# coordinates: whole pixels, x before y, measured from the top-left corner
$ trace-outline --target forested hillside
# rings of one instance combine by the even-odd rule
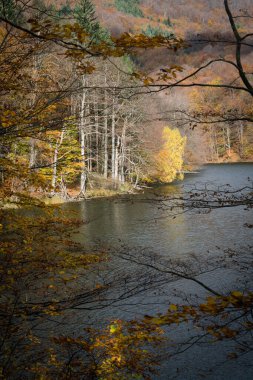
[[[98,16],[103,24],[116,34],[126,31],[131,33],[142,32],[152,35],[160,33],[173,33],[184,38],[188,42],[188,47],[175,53],[162,49],[155,54],[151,52],[143,52],[133,59],[142,69],[152,73],[158,70],[164,65],[175,64],[182,66],[187,73],[195,70],[214,58],[232,60],[234,55],[233,34],[222,1],[168,1],[162,0],[154,2],[147,0],[137,1],[130,2],[120,1],[96,2]],[[176,111],[177,116],[172,118],[168,116],[166,120],[174,126],[186,126],[185,131],[189,138],[187,153],[188,161],[205,162],[251,160],[253,155],[252,146],[253,139],[249,121],[240,120],[235,123],[214,123],[215,115],[226,114],[239,115],[251,114],[252,101],[247,97],[232,90],[219,92],[199,89],[174,91],[166,97],[163,92],[159,98],[162,110],[170,113]],[[235,78],[234,71],[232,66],[225,68],[224,63],[220,61],[209,67],[198,75],[199,82],[214,84],[231,82],[231,78]],[[235,14],[243,12],[244,16],[252,13],[252,2],[246,0],[242,2],[232,1],[230,6]],[[236,26],[241,33],[252,33],[253,29],[252,23],[249,17],[238,18]],[[250,45],[244,45],[242,52],[244,65],[250,69],[253,58],[252,50]],[[195,132],[189,133],[189,125]],[[194,147],[199,146],[203,147],[197,151]],[[187,117],[190,113],[192,117]]]
[[[227,65],[224,71],[224,61],[233,59],[233,34],[221,2],[182,2],[123,0],[92,2],[85,0],[78,2],[45,2],[36,0],[30,9],[30,19],[22,8],[11,2],[2,9],[5,18],[10,18],[21,27],[37,32],[40,28],[52,30],[50,38],[54,38],[54,33],[60,33],[60,38],[70,39],[75,33],[81,44],[90,38],[88,45],[94,50],[88,60],[83,61],[80,52],[70,49],[61,53],[60,49],[69,47],[65,43],[57,42],[54,48],[48,41],[34,42],[31,50],[25,35],[18,35],[17,51],[22,59],[13,77],[13,70],[17,57],[9,47],[14,49],[16,36],[8,35],[2,47],[2,56],[8,59],[2,61],[3,104],[2,125],[4,138],[16,132],[17,139],[2,147],[3,155],[8,161],[4,182],[15,192],[30,186],[30,178],[37,177],[37,185],[31,187],[31,191],[38,191],[53,195],[59,193],[66,197],[84,195],[88,189],[129,190],[128,182],[134,186],[167,178],[170,182],[193,165],[209,162],[252,160],[252,134],[249,124],[252,113],[252,100],[246,93],[235,89],[223,87],[223,83],[237,83],[238,79],[232,65]],[[182,138],[188,138],[179,165],[171,159],[174,175],[168,178],[169,167],[162,175],[159,161],[161,156],[163,140],[163,130],[166,126],[179,129],[178,140],[174,142],[180,146]],[[171,80],[178,81],[207,63],[206,69],[198,73],[197,80],[210,88],[192,87],[188,89],[173,85],[168,91],[159,91]],[[250,19],[246,16],[252,5],[245,2],[245,10],[239,10],[235,3],[233,12],[245,12],[237,26],[240,33],[251,33]],[[252,53],[248,44],[243,47],[242,55],[245,67],[250,69]],[[13,164],[26,168],[20,171],[27,179],[8,177]],[[29,116],[22,127],[15,125],[21,121],[21,114]],[[118,39],[120,51],[112,52],[114,40]],[[87,36],[81,34],[80,30],[72,24],[83,27]],[[140,36],[140,41],[130,44],[135,35]],[[15,82],[19,82],[19,90],[12,90]],[[108,56],[109,60],[102,59],[101,55]],[[36,129],[29,127],[30,123],[36,125]],[[65,53],[64,61],[58,57]],[[210,60],[215,60],[213,65],[208,64]],[[216,92],[214,86],[222,87]],[[166,40],[170,45],[164,48]],[[2,31],[3,37],[5,32],[4,25]]]

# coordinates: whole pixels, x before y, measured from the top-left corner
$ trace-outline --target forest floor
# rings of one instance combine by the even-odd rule
[[[224,156],[220,157],[217,159],[210,162],[208,163],[218,163],[216,164],[223,163],[232,163],[249,162],[253,162],[253,154],[251,157],[251,155],[246,158],[241,158],[240,155],[231,149],[231,151],[226,153]]]

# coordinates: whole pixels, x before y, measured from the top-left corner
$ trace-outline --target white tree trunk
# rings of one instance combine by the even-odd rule
[[[52,190],[52,194],[55,194],[57,179],[57,170],[58,158],[59,148],[61,145],[63,141],[65,131],[63,128],[60,137],[56,143],[55,150],[54,149],[53,166],[53,171],[51,184]]]
[[[104,125],[104,177],[107,178],[108,176],[108,118],[107,105],[108,107],[107,100],[107,95],[105,90],[105,108]]]
[[[229,158],[231,154],[231,147],[230,132],[230,127],[227,127],[227,142],[228,154]]]
[[[119,178],[120,182],[124,183],[125,181],[124,167],[125,165],[125,159],[126,141],[126,134],[127,122],[127,118],[125,118],[124,121],[121,138],[121,151],[119,165]]]
[[[82,99],[81,99],[80,120],[80,141],[81,159],[82,165],[81,169],[80,184],[80,194],[84,194],[86,190],[86,184],[87,176],[85,158],[85,106],[86,94],[83,88]],[[85,87],[85,79],[83,76],[83,87]]]
[[[121,137],[117,136],[117,143],[115,149],[115,166],[114,171],[115,169],[114,178],[114,179],[118,180],[119,170],[119,154],[120,142],[120,138]]]
[[[112,139],[112,155],[111,159],[112,163],[111,162],[112,177],[114,180],[115,176],[115,126],[116,122],[115,107],[115,99],[113,98],[112,116],[112,125],[111,129]]]
[[[36,166],[36,158],[37,154],[36,147],[36,143],[34,138],[31,138],[30,141],[30,152],[29,167],[32,168]]]

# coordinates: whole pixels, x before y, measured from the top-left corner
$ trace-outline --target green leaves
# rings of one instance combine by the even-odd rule
[[[143,17],[143,13],[142,11],[139,7],[140,3],[140,0],[115,0],[115,5],[117,9],[118,10],[127,14],[130,14],[136,17]]]
[[[95,15],[95,9],[93,3],[89,0],[81,0],[77,6],[73,9],[74,16],[76,20],[83,29],[89,34],[90,38],[90,45],[94,45],[98,44],[102,42],[109,42],[110,39],[109,34],[105,29],[101,27]]]
[[[149,25],[143,31],[142,30],[143,34],[149,37],[161,36],[164,37],[170,38],[175,37],[173,32],[163,29],[160,27],[154,27],[150,25]]]
[[[0,5],[0,17],[10,20],[14,22],[20,22],[22,19],[20,15],[21,14],[20,10],[20,6],[13,0],[1,0]]]

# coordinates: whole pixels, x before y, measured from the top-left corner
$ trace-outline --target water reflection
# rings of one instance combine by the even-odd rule
[[[164,213],[156,203],[144,203],[142,199],[164,195],[179,195],[184,193],[186,189],[197,184],[211,182],[216,185],[230,184],[237,187],[243,186],[248,183],[248,177],[253,178],[253,164],[237,165],[212,165],[205,167],[201,173],[186,177],[185,181],[153,189],[132,197],[126,202],[118,200],[99,199],[64,205],[65,209],[75,211],[80,219],[88,221],[79,231],[79,239],[85,244],[91,246],[99,241],[103,244],[116,245],[123,242],[131,247],[144,246],[171,257],[187,257],[191,252],[202,256],[217,246],[224,247],[252,241],[251,231],[243,226],[247,223],[252,224],[252,211],[243,211],[243,206],[231,209],[219,209],[207,214],[189,213],[178,214],[175,219],[170,212]]]
[[[200,187],[208,183],[214,186],[228,184],[237,188],[245,186],[249,183],[249,178],[253,179],[253,164],[236,164],[234,165],[210,165],[206,167],[198,174],[190,175],[182,182],[145,191],[145,193],[130,197],[127,202],[99,199],[64,205],[68,211],[74,210],[80,219],[84,219],[89,222],[80,229],[78,239],[86,245],[92,246],[98,242],[107,246],[117,246],[123,243],[127,245],[130,251],[137,247],[148,247],[151,252],[155,252],[168,257],[186,259],[193,256],[199,259],[213,259],[218,246],[222,249],[238,247],[253,243],[252,229],[244,227],[245,223],[253,224],[253,210],[245,211],[243,207],[218,209],[206,214],[190,213],[181,213],[174,219],[171,212],[164,213],[156,203],[145,203],[142,199],[164,195],[183,195],[187,189],[196,186]],[[196,347],[173,361],[168,361],[168,367],[165,363],[159,379],[177,378],[181,380],[200,378],[197,369],[198,367],[207,368],[213,363],[218,363],[222,355],[226,358],[226,349],[220,344],[213,351],[211,347]],[[130,307],[130,301],[124,306],[95,311],[92,316],[100,326],[103,321],[107,321],[113,318],[133,318],[142,314],[148,314],[163,311],[171,300],[174,284],[166,284],[161,293],[157,291],[147,295],[143,293],[131,300],[134,306]],[[229,270],[224,274],[224,270],[210,273],[204,280],[220,292],[230,287],[232,281],[237,281],[238,273],[233,275]],[[210,375],[210,379],[216,380],[229,378],[235,380],[240,379],[240,366],[235,363],[221,368],[218,372]],[[187,293],[195,292],[204,297],[206,293],[201,289],[194,287],[188,282],[179,281],[176,286],[181,291]],[[132,274],[131,264],[118,261],[121,271]],[[187,331],[183,331],[181,326],[176,332],[177,338],[187,336]],[[251,379],[252,372],[249,368],[248,373],[244,370],[244,379]],[[114,263],[109,262],[109,275],[114,275],[112,270]],[[180,374],[176,373],[178,367],[188,369]],[[119,294],[117,288],[116,294],[112,293],[116,298]],[[85,320],[86,316],[81,316],[81,320]]]

